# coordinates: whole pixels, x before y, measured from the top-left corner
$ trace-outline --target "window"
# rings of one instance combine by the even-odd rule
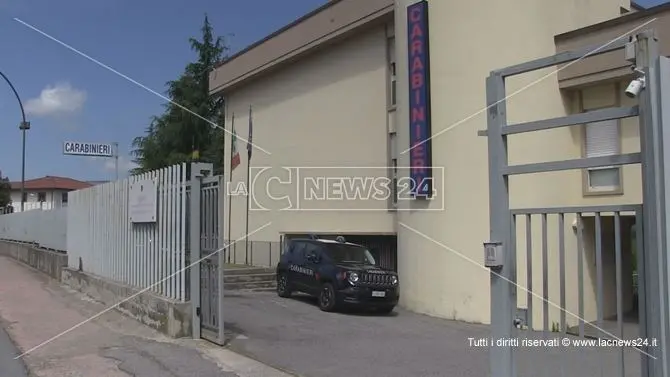
[[[398,198],[398,180],[397,163],[397,159],[393,158],[395,159],[392,159],[392,186],[393,184],[392,191],[393,203],[396,207],[397,206]]]
[[[69,193],[66,192],[62,193],[62,198],[61,202],[64,204],[68,203],[68,194]]]
[[[391,102],[391,105],[395,107],[397,99],[396,78],[396,63],[391,63],[391,83],[390,81],[391,89],[391,94],[390,92],[391,98],[390,97]]]
[[[293,245],[293,247],[291,251],[292,258],[295,263],[301,263],[303,262],[305,249],[306,246],[304,242],[298,242]]]
[[[362,263],[371,265],[375,265],[376,261],[368,249],[364,247],[344,244],[328,244],[325,249],[329,259],[336,263]]]
[[[38,195],[38,202],[46,202],[46,193],[44,192],[39,192]]]
[[[313,257],[319,258],[321,255],[320,248],[316,245],[310,243],[305,246],[305,258],[315,258]]]
[[[617,155],[621,153],[620,129],[618,120],[608,120],[585,125],[585,157],[597,157]],[[586,182],[586,189],[587,193],[620,193],[621,189],[621,166],[612,166],[587,169],[585,178]]]
[[[388,65],[389,91],[388,96],[389,106],[390,108],[395,107],[397,98],[396,79],[396,71],[395,48],[395,39],[392,37],[387,39],[387,57]]]

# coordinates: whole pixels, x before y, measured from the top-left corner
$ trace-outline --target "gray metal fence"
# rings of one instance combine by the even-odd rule
[[[221,176],[203,178],[200,189],[200,244],[202,260],[200,264],[200,271],[201,323],[204,337],[213,341],[218,341],[218,330],[220,325],[219,310],[219,292],[222,288],[219,283],[219,269],[222,268],[219,261],[223,246],[220,229],[221,229],[222,210],[220,200]]]
[[[603,264],[605,237],[613,239],[616,295],[616,324],[613,332],[606,331],[609,339],[630,341],[617,350],[616,359],[608,362],[601,358],[574,368],[574,359],[566,359],[556,368],[537,364],[523,375],[543,375],[595,375],[668,377],[670,372],[670,354],[665,346],[670,340],[668,265],[667,250],[669,230],[665,227],[670,206],[666,203],[665,164],[665,145],[670,144],[670,135],[663,135],[663,122],[670,122],[670,104],[666,97],[670,97],[670,60],[658,55],[658,43],[653,32],[641,32],[629,40],[621,39],[579,51],[563,53],[491,72],[487,80],[488,128],[484,134],[488,137],[491,241],[485,244],[485,263],[491,270],[491,324],[493,341],[519,338],[519,327],[539,328],[534,323],[533,297],[537,297],[533,283],[533,259],[541,257],[542,281],[542,295],[538,297],[542,304],[542,335],[546,338],[550,328],[549,306],[558,306],[560,324],[554,328],[567,335],[566,278],[565,215],[577,214],[577,256],[570,270],[576,269],[579,293],[578,312],[578,334],[584,336],[587,331],[584,280],[592,264],[586,264],[583,212],[594,213],[595,300],[596,304],[595,322],[587,327],[598,327],[595,337],[602,337],[605,324],[605,288]],[[639,95],[639,105],[627,108],[611,108],[556,118],[511,125],[507,124],[505,78],[571,62],[580,59],[625,48],[627,59],[637,65],[644,74],[646,87]],[[614,207],[510,209],[508,178],[514,175],[636,164],[642,164],[644,212],[641,205]],[[641,152],[562,161],[509,165],[507,137],[511,135],[634,116],[639,116]],[[641,230],[637,250],[639,282],[639,330],[635,339],[647,340],[638,347],[631,346],[630,339],[623,338],[623,290],[621,230],[621,212],[632,210],[635,214],[636,228]],[[529,295],[526,319],[517,310],[517,289],[521,285],[517,275],[517,222],[521,216],[529,220],[532,215],[541,216],[541,252],[527,239],[528,254],[525,262]],[[490,347],[490,368],[492,377],[517,377],[520,373],[514,343]],[[547,222],[550,215],[558,216],[559,304],[550,299],[548,249],[550,245]],[[603,212],[614,212],[614,232],[611,238],[603,229]],[[627,363],[625,355],[632,353],[641,363]],[[529,237],[532,232],[531,221],[526,221],[525,233]],[[590,353],[583,346],[579,354]]]
[[[640,335],[636,324],[628,326],[624,334],[624,322],[630,319],[626,315],[637,315],[633,303],[633,277],[631,258],[631,228],[633,224],[642,224],[642,206],[620,205],[612,206],[573,207],[542,209],[512,209],[513,230],[511,242],[516,248],[517,261],[526,268],[520,272],[517,280],[520,284],[517,290],[519,311],[518,326],[525,329],[576,335],[581,337],[634,339]],[[624,348],[620,347],[616,356],[623,357]],[[638,253],[639,265],[645,255]]]
[[[246,246],[246,240],[225,240],[226,244],[230,243],[230,249],[225,251],[226,263],[235,265],[246,264],[250,266],[272,268],[277,266],[282,250],[281,241],[248,241],[249,247],[249,256],[247,259]]]

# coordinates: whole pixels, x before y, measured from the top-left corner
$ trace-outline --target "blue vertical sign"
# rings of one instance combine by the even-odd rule
[[[410,161],[410,175],[413,186],[411,192],[414,197],[430,198],[433,193],[432,170],[431,135],[430,83],[428,13],[428,4],[426,0],[410,5],[407,9],[407,19],[409,103]]]

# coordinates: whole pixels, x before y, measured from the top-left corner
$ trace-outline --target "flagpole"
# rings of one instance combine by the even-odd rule
[[[231,235],[232,209],[232,196],[230,192],[232,179],[233,151],[233,146],[234,138],[232,135],[232,131],[234,128],[234,124],[235,116],[233,112],[231,120],[231,135],[229,135],[230,141],[229,171],[228,184],[226,189],[228,198],[228,242],[227,246],[228,258],[228,263],[231,264],[231,253],[230,246],[233,241]]]
[[[247,141],[248,162],[247,163],[246,190],[247,188],[246,207],[246,230],[245,234],[248,235],[249,233],[249,226],[250,198],[251,194],[250,183],[250,174],[251,154],[252,156],[251,149],[252,127],[252,108],[250,104],[249,109],[249,137]],[[253,250],[249,251],[249,238],[247,235],[246,240],[246,248],[247,266],[249,263],[249,256],[251,253],[251,259],[253,264]]]

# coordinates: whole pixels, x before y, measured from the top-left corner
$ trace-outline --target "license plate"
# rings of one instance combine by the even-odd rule
[[[372,293],[372,297],[385,297],[386,292],[384,291],[373,291]]]

